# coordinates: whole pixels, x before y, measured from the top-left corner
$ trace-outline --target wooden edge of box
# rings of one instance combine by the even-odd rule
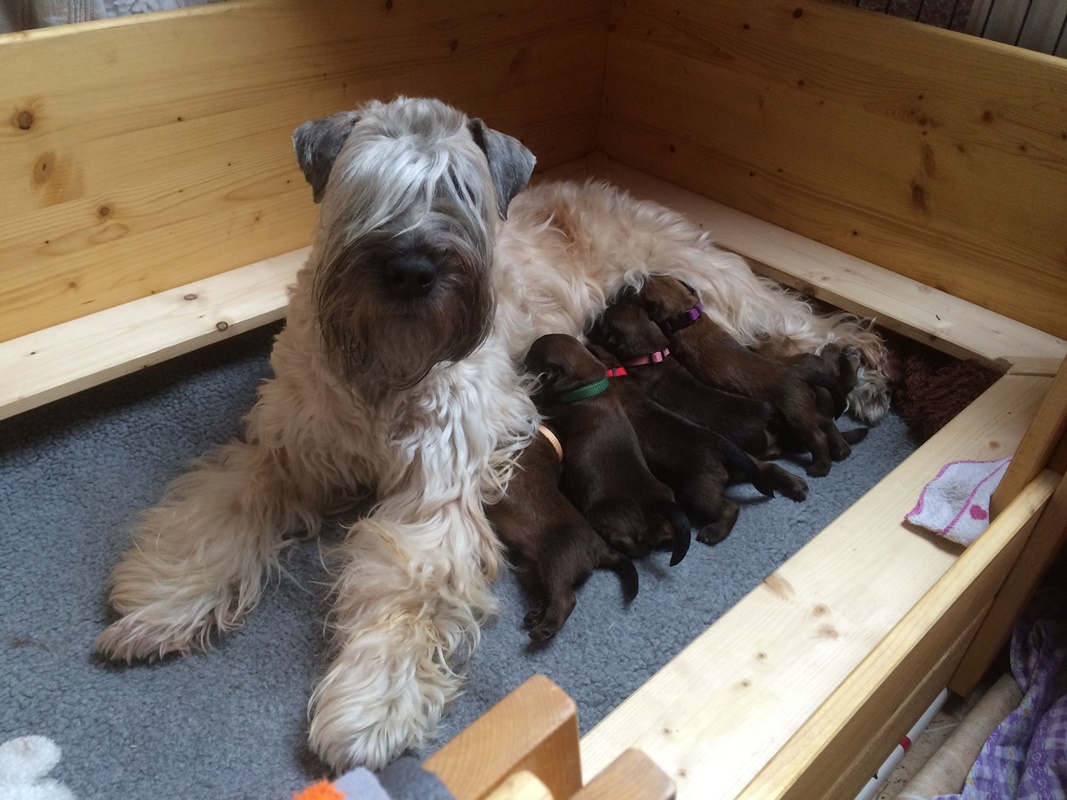
[[[1046,470],[1037,477],[943,575],[806,722],[739,796],[743,798],[793,798],[801,800],[855,796],[915,720],[942,689],[968,644],[957,640],[961,630],[973,630],[984,616],[989,597],[998,590],[1062,477]],[[898,717],[896,729],[884,730],[880,743],[873,735],[887,718]],[[909,715],[901,715],[902,699],[917,695]],[[857,744],[863,745],[867,760],[856,759]],[[921,695],[913,691],[919,686],[926,690]]]
[[[0,383],[0,416],[1,420],[121,376],[282,318],[288,299],[287,290],[310,249],[304,248],[1,343],[0,348],[0,374],[10,377]]]
[[[970,556],[961,547],[903,522],[925,485],[949,460],[991,460],[1013,451],[1025,433],[1051,383],[1050,378],[1006,375],[720,618],[581,739],[584,774],[592,776],[622,749],[636,746],[653,758],[677,783],[680,797],[733,798],[747,786],[877,647],[885,640],[950,569]]]
[[[574,701],[546,676],[534,675],[509,694],[425,761],[424,767],[435,774],[458,800],[484,800],[511,776],[522,771],[530,772],[559,800],[570,798],[581,786],[581,771],[579,762],[577,710]]]
[[[1021,374],[1051,375],[1067,353],[1067,342],[919,284],[911,280],[713,202],[595,154],[545,172],[538,180],[577,179],[591,175],[606,177],[640,198],[657,200],[704,225],[722,245],[750,259],[755,270],[854,313],[875,318],[881,324],[959,357],[975,358],[1005,371],[1019,361]],[[288,288],[310,250],[306,247],[0,344],[0,374],[11,377],[0,384],[0,420],[285,316]]]
[[[1021,374],[1053,375],[1067,353],[1066,341],[848,254],[716,202],[596,153],[586,159],[590,173],[628,190],[633,196],[656,201],[683,214],[706,229],[715,244],[744,256],[756,272],[793,288],[804,294],[865,318],[873,318],[878,324],[955,357],[977,359],[1002,372],[1010,370],[1019,361]]]

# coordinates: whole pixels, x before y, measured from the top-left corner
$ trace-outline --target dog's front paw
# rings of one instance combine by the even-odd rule
[[[206,628],[188,629],[178,625],[148,620],[135,613],[123,617],[106,628],[95,641],[94,651],[109,660],[131,664],[138,661],[153,661],[169,654],[182,654],[207,647],[209,632]]]
[[[383,653],[373,656],[367,647],[366,659],[350,660],[351,651],[344,651],[316,688],[311,699],[311,718],[309,741],[312,750],[327,764],[339,773],[357,766],[380,770],[409,748],[422,746],[434,733],[445,705],[455,693],[459,677],[433,660],[431,644],[421,658],[392,657]]]

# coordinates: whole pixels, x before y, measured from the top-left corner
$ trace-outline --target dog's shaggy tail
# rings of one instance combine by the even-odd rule
[[[284,530],[300,523],[316,525],[286,503],[287,492],[279,470],[268,450],[235,441],[199,460],[191,471],[171,482],[162,502],[142,515],[135,528],[133,543],[113,570],[110,583],[110,604],[122,616],[99,635],[94,648],[105,657],[127,663],[207,647],[214,632],[234,629],[258,602],[266,570],[276,564]]]

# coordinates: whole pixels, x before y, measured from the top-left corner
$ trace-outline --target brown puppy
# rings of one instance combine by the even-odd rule
[[[561,491],[587,519],[595,531],[610,545],[634,559],[649,554],[653,549],[667,544],[672,547],[672,566],[682,560],[689,546],[692,531],[687,517],[675,502],[671,489],[652,475],[644,460],[637,437],[605,375],[605,367],[575,338],[564,334],[548,334],[533,342],[524,363],[529,372],[543,376],[534,399],[562,441],[566,454],[560,485]]]
[[[592,343],[588,348],[605,366],[624,409],[637,434],[645,460],[653,474],[673,489],[678,501],[698,526],[697,541],[712,545],[725,538],[735,524],[739,511],[738,504],[723,495],[723,489],[729,480],[747,480],[767,497],[773,497],[776,490],[795,501],[804,501],[808,487],[803,480],[778,466],[753,459],[739,447],[720,435],[672,412],[650,399],[609,351]]]
[[[502,541],[532,566],[531,574],[536,603],[523,621],[532,640],[544,641],[557,634],[569,617],[576,603],[575,589],[585,583],[595,568],[609,568],[619,575],[626,601],[631,601],[638,593],[638,574],[632,562],[601,539],[582,516],[558,489],[562,452],[553,434],[542,426],[537,436],[519,457],[515,474],[503,499],[486,509],[488,518]]]
[[[705,384],[770,403],[776,412],[774,432],[782,435],[782,444],[811,454],[812,461],[807,468],[808,475],[821,476],[830,472],[831,459],[841,460],[850,454],[850,448],[831,418],[843,409],[845,394],[830,376],[806,360],[793,363],[767,357],[747,349],[702,312],[696,294],[682,282],[668,276],[653,276],[631,300],[642,307],[668,338],[671,351],[692,375]],[[823,414],[817,402],[817,391],[831,398],[834,407],[830,414]]]
[[[761,456],[768,452],[772,438],[769,428],[774,409],[767,403],[717,389],[698,380],[673,356],[666,337],[641,308],[635,305],[619,304],[608,308],[593,326],[588,337],[616,356],[651,399],[689,420],[718,433],[752,455]]]

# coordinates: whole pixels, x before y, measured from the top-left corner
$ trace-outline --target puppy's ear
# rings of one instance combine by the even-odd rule
[[[487,127],[482,120],[475,118],[468,121],[468,127],[473,139],[486,155],[495,190],[498,210],[501,219],[507,219],[507,209],[510,202],[529,182],[536,160],[532,153],[516,139]]]
[[[356,123],[359,119],[359,113],[350,111],[338,113],[324,118],[304,123],[297,128],[292,137],[298,163],[312,189],[314,202],[321,202],[333,164]]]
[[[638,297],[638,287],[627,284],[617,291],[615,295],[610,301],[612,304],[627,303],[635,303]]]

